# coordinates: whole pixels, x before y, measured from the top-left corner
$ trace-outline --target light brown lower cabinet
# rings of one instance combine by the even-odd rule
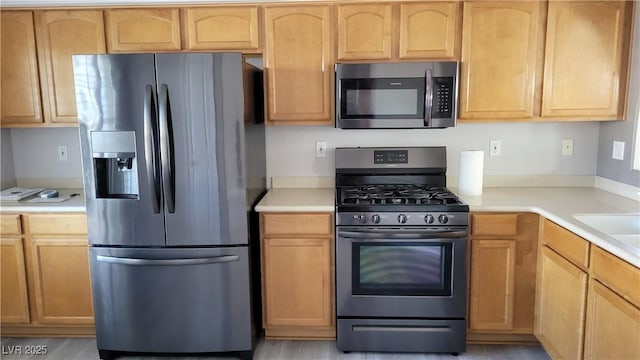
[[[627,359],[640,359],[640,309],[635,306],[596,280],[592,280],[589,285],[585,335],[584,359],[616,359],[620,360]],[[640,287],[635,289],[640,292]]]
[[[549,355],[555,359],[640,359],[640,269],[632,265],[552,222],[546,219],[539,256],[538,275],[536,294],[536,336]]]
[[[45,336],[50,335],[72,335],[76,336],[91,335],[95,333],[90,279],[86,218],[86,214],[66,213],[26,213],[15,216],[22,221],[18,224],[22,229],[20,235],[2,236],[2,332],[2,336],[21,335]],[[3,214],[3,230],[6,224],[5,217],[9,214]],[[8,288],[14,288],[16,292],[11,294]]]
[[[26,271],[21,226],[20,215],[16,214],[4,214],[0,216],[1,221],[0,238],[0,323],[5,324],[26,324],[30,322],[29,303],[28,304]]]
[[[535,283],[536,279],[535,272],[536,268],[539,215],[531,213],[471,213],[469,304],[469,320],[467,336],[468,342],[484,343],[536,342],[533,333]]]
[[[275,214],[267,213],[261,215],[261,240],[263,323],[266,338],[291,339],[318,338],[335,339],[335,327],[333,237],[332,214],[327,213],[305,214]]]
[[[588,274],[558,254],[547,246],[543,246],[540,253],[540,263],[536,299],[536,310],[535,333],[539,341],[550,356],[555,359],[581,359],[582,355],[584,331],[584,317],[586,306],[586,297]]]

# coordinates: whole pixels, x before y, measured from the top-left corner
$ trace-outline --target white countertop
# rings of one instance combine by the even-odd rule
[[[262,198],[255,208],[257,212],[335,212],[335,188],[275,188],[269,190],[267,194]]]
[[[4,201],[0,202],[0,211],[3,212],[86,212],[84,196],[83,190],[79,189],[59,189],[59,197],[61,198],[70,196],[72,194],[79,194],[67,200],[60,202],[33,202],[27,201],[33,198],[19,201]]]
[[[484,188],[482,196],[475,197],[458,195],[470,205],[471,212],[530,212],[537,213],[571,231],[639,268],[640,266],[640,249],[634,248],[592,228],[573,218],[572,214],[595,214],[640,213],[640,202],[592,187],[560,187],[554,188],[544,187],[536,188]],[[259,212],[335,212],[335,191],[331,188],[306,188],[300,189],[276,188],[270,190],[255,208]],[[451,188],[452,192],[457,192],[457,188]]]

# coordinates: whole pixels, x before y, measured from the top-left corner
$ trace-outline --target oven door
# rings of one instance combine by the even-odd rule
[[[399,317],[464,318],[466,313],[466,256],[467,232],[465,228],[440,231],[427,228],[376,228],[338,227],[337,232],[336,257],[336,304],[338,317]]]

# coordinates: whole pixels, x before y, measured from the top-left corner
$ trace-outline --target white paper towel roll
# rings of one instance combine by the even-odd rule
[[[476,150],[466,150],[460,152],[459,159],[458,184],[458,190],[460,194],[475,196],[478,196],[482,194],[483,182],[484,151]]]

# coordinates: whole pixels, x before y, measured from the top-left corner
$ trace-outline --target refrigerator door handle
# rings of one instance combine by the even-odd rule
[[[97,258],[98,261],[116,264],[140,266],[175,266],[196,265],[218,263],[225,263],[239,261],[239,255],[231,255],[197,258],[166,259],[149,259],[129,258],[125,258],[108,256],[98,255]]]
[[[164,195],[167,203],[167,208],[169,213],[175,213],[175,188],[173,168],[172,166],[173,162],[172,145],[173,145],[172,132],[169,122],[169,108],[168,87],[166,84],[162,84],[160,88],[159,111],[159,116],[160,122],[159,126],[160,130],[160,147],[161,151]]]
[[[152,207],[154,213],[160,213],[160,190],[157,167],[158,162],[156,148],[156,138],[153,124],[156,120],[154,94],[152,85],[145,85],[144,108],[144,135],[145,157],[145,161],[147,177],[149,187],[153,193],[151,197]]]

